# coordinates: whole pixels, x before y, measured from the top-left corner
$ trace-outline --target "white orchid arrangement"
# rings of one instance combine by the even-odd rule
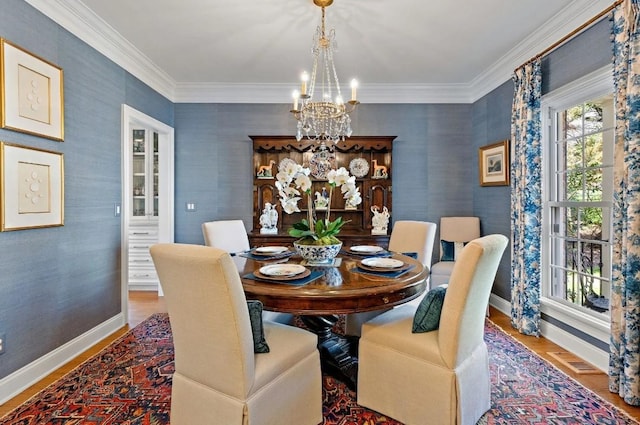
[[[291,161],[285,164],[276,175],[276,186],[279,192],[280,202],[284,212],[288,214],[299,212],[298,201],[306,194],[308,205],[307,218],[296,224],[289,231],[290,235],[301,239],[305,243],[322,245],[340,243],[336,236],[346,222],[340,217],[330,222],[331,199],[335,188],[339,187],[345,201],[348,205],[355,207],[361,203],[362,199],[354,177],[344,167],[330,170],[326,175],[329,186],[329,202],[323,219],[314,220],[312,196],[311,192],[312,184],[310,176],[310,169]]]

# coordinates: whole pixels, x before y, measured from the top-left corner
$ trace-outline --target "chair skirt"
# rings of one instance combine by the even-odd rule
[[[394,311],[379,316],[369,323],[365,324],[359,346],[359,364],[357,402],[361,405],[389,416],[407,425],[419,425],[430,423],[441,425],[474,425],[491,406],[490,396],[491,392],[488,362],[488,352],[485,343],[480,344],[465,361],[454,369],[447,367],[438,355],[436,331],[429,334],[411,334],[412,315],[398,321],[398,314],[388,315]],[[434,344],[434,346],[424,348],[424,357],[418,353],[415,346],[403,351],[399,334],[406,333],[415,340],[417,336],[425,345]],[[392,318],[394,323],[385,330],[385,316]],[[369,326],[375,329],[375,336],[366,334]]]

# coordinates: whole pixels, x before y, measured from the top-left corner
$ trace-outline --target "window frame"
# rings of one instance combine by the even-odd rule
[[[548,295],[551,290],[551,266],[550,225],[551,221],[550,212],[550,207],[559,203],[550,200],[551,190],[553,186],[551,173],[553,169],[550,162],[553,158],[550,153],[553,145],[554,125],[553,113],[576,105],[583,102],[613,93],[614,89],[612,70],[611,66],[605,66],[585,76],[563,86],[541,97],[542,137],[541,141],[543,148],[542,174],[543,184],[541,243],[542,263],[540,302],[540,310],[542,314],[554,319],[591,336],[605,343],[609,343],[610,331],[610,321],[608,316],[592,312],[584,311],[553,299]]]

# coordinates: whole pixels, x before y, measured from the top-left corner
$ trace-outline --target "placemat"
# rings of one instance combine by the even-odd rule
[[[356,266],[348,271],[365,274],[376,276],[394,278],[401,276],[411,270],[416,266],[412,265],[409,267],[401,270],[380,272],[374,271],[365,270]]]
[[[305,285],[321,277],[324,273],[321,271],[311,271],[311,274],[305,278],[279,281],[275,280],[269,280],[261,279],[257,277],[252,273],[247,274],[241,277],[248,279],[269,283],[291,285],[300,286]]]

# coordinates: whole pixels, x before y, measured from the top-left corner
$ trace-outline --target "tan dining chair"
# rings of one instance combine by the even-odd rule
[[[414,318],[417,308],[413,306],[401,306],[378,316],[363,325],[359,346],[359,360],[357,400],[359,404],[391,417],[407,425],[431,423],[441,425],[474,425],[491,406],[491,395],[488,351],[484,339],[485,311],[498,266],[508,242],[506,236],[494,234],[471,241],[462,250],[454,266],[443,300],[438,328],[429,332],[412,333]]]
[[[447,283],[453,269],[455,260],[455,247],[456,243],[460,245],[481,237],[480,226],[480,221],[479,217],[441,217],[440,222],[439,254],[438,261],[431,267],[431,287],[439,286]],[[443,249],[444,244],[454,245],[454,251],[451,256],[443,256]]]
[[[218,220],[203,223],[202,228],[205,245],[222,249],[230,253],[238,253],[246,251],[250,249],[250,244],[245,226],[242,220]]]
[[[202,228],[205,244],[207,246],[219,248],[233,254],[245,252],[250,249],[250,243],[246,229],[242,220],[219,220],[202,223]],[[292,324],[294,319],[292,314],[269,311],[264,310],[263,313],[263,319],[277,322],[285,324]]]
[[[431,265],[433,249],[437,228],[437,224],[431,222],[403,220],[405,221],[396,221],[393,226],[389,242],[389,250],[394,252],[405,253],[415,253],[418,259],[423,265],[429,269]],[[345,322],[346,335],[360,336],[362,324],[368,320],[388,310],[387,309],[368,312],[356,313],[347,315]],[[417,305],[422,299],[423,295],[409,302],[411,304]],[[430,287],[427,281],[427,289]]]
[[[155,244],[150,249],[164,291],[171,327],[175,352],[175,372],[173,376],[170,419],[172,425],[214,424],[224,425],[297,424],[316,425],[323,422],[321,369],[316,335],[300,328],[267,321],[263,321],[263,333],[270,352],[255,354],[254,349],[254,338],[247,303],[238,271],[229,254],[223,250],[199,245],[173,244]]]

